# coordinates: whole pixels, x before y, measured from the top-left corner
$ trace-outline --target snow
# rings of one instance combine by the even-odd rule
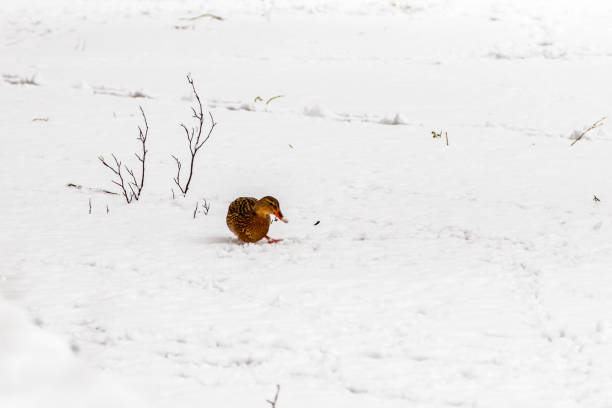
[[[133,407],[144,406],[143,399],[132,395],[104,375],[93,372],[73,355],[79,351],[76,346],[71,347],[59,337],[49,334],[29,320],[23,311],[11,305],[5,299],[0,299],[0,363],[0,406],[14,408],[47,406],[80,407],[84,406],[93,407]]]
[[[0,21],[0,160],[4,168],[0,183],[0,249],[0,406],[45,406],[265,407],[280,383],[279,407],[517,407],[606,407],[612,403],[612,316],[610,159],[610,124],[605,122],[570,147],[572,137],[610,113],[612,4],[602,1],[575,2],[447,1],[267,1],[73,0],[15,2],[7,0]],[[237,197],[275,195],[290,223],[272,223],[270,236],[285,240],[275,245],[238,243],[224,224],[228,204]],[[177,172],[171,154],[186,162],[189,154],[181,122],[192,127],[189,73],[218,125],[198,157],[191,190],[182,198],[171,180]],[[96,157],[113,154],[135,168],[141,105],[150,123],[146,180],[141,200],[130,204],[98,190],[116,188]],[[193,210],[205,199],[211,206],[207,215]],[[193,18],[208,12],[223,18]]]
[[[396,113],[392,118],[385,118],[381,119],[380,123],[382,124],[397,125],[404,125],[408,124],[408,122],[406,118],[400,113]]]
[[[304,114],[305,116],[314,117],[321,117],[319,118],[332,117],[336,115],[331,111],[323,106],[319,105],[320,104],[316,104],[314,105],[305,107],[304,110]]]

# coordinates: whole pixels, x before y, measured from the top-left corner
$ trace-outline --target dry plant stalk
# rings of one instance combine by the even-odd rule
[[[198,212],[199,212],[205,215],[205,216],[208,215],[210,209],[211,203],[207,200],[202,198],[202,202],[201,209],[198,207],[200,206],[199,202],[196,202],[196,205],[193,214],[193,218],[195,219]]]
[[[187,17],[181,18],[181,20],[194,21],[203,18],[208,17],[215,20],[222,21],[224,20],[224,18],[217,15],[215,15],[211,13],[206,13],[193,17]]]
[[[139,135],[137,139],[141,142],[142,150],[142,155],[134,154],[141,163],[141,171],[140,180],[139,182],[133,170],[125,165],[113,154],[114,164],[107,163],[102,155],[98,157],[102,164],[114,173],[118,180],[113,180],[111,181],[121,189],[121,194],[125,199],[128,204],[135,200],[139,200],[142,190],[144,186],[145,172],[146,155],[148,151],[146,147],[146,143],[149,129],[148,122],[142,107],[139,107],[145,123],[145,131],[139,125]],[[122,173],[122,167],[128,173],[132,180],[130,181],[125,179]]]
[[[434,139],[437,138],[441,138],[442,134],[442,131],[441,131],[438,133],[434,131],[431,132]],[[445,138],[446,144],[447,147],[449,144],[448,138],[448,134],[447,131],[444,131]]]
[[[581,133],[570,145],[570,147],[574,145],[577,142],[582,139],[583,136],[590,131],[594,129],[603,125],[603,121],[608,117],[602,117],[602,118],[595,122],[588,128]]]
[[[203,211],[204,215],[208,215],[210,209],[211,203],[209,202],[205,199],[203,199],[202,202],[202,213]]]
[[[277,385],[276,388],[276,392],[275,396],[273,400],[266,400],[271,406],[271,408],[276,408],[276,405],[277,403],[280,390],[280,385]]]
[[[185,196],[190,186],[193,174],[195,159],[198,152],[209,139],[217,123],[214,120],[212,114],[208,112],[210,119],[210,128],[206,136],[202,141],[202,134],[204,126],[204,117],[202,103],[194,84],[193,80],[188,73],[187,79],[197,100],[197,109],[192,106],[192,117],[198,120],[198,127],[192,127],[190,131],[185,124],[181,123],[180,125],[185,132],[189,145],[189,149],[191,157],[190,161],[189,174],[188,178],[184,186],[181,185],[180,176],[181,174],[182,164],[178,157],[174,155],[171,155],[175,161],[177,166],[177,173],[173,180],[183,195]]]

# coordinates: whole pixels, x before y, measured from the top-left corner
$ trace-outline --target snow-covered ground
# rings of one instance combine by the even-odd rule
[[[612,407],[612,160],[612,124],[605,122],[571,147],[572,137],[612,111],[612,3],[605,1],[461,1],[286,0],[184,1],[4,0],[0,17],[0,192],[0,296],[0,407],[81,406],[178,407],[265,407],[280,383],[279,408],[334,407]],[[290,224],[272,223],[270,236],[285,239],[279,244],[239,244],[224,225],[227,206],[235,197],[276,196]],[[206,107],[219,123],[198,158],[193,184],[186,197],[173,196],[174,154],[187,161],[187,143],[179,123],[191,124],[192,97],[185,75],[191,73]],[[141,105],[150,124],[145,188],[141,200],[130,204],[95,189],[117,189],[96,157],[113,153],[131,166],[136,166]],[[205,198],[211,206],[207,215],[193,208]]]
[[[2,299],[0,305],[0,401],[3,407],[37,407],[54,406],[67,408],[92,407],[134,407],[143,406],[143,399],[131,394],[104,375],[96,373],[73,355],[79,352],[79,347],[73,344],[69,346],[63,339],[50,334],[35,326],[43,323],[38,320],[32,323],[24,312],[9,304]]]

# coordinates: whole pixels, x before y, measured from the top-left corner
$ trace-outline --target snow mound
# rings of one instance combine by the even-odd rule
[[[335,114],[330,110],[321,105],[317,104],[314,105],[305,107],[303,111],[304,115],[311,117],[313,117],[326,118],[335,116]]]
[[[379,123],[383,124],[392,125],[407,125],[408,123],[407,119],[402,115],[403,114],[397,113],[391,118],[388,117],[381,119]]]
[[[244,102],[246,103],[242,103],[238,106],[228,106],[227,109],[230,110],[235,111],[240,110],[249,111],[253,112],[257,110],[256,106],[252,103],[248,103]]]
[[[86,91],[92,93],[94,93],[94,88],[87,82],[83,80],[76,82],[72,85],[73,90],[74,89]]]
[[[137,407],[142,405],[109,380],[90,371],[74,354],[69,345],[60,338],[48,333],[32,323],[25,313],[0,298],[0,406],[13,408],[40,407],[61,407],[66,408],[75,407]]]

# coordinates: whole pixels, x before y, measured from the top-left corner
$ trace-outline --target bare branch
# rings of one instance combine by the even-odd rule
[[[139,135],[137,139],[141,142],[142,153],[139,156],[136,152],[135,155],[141,164],[141,170],[140,181],[138,181],[134,171],[126,165],[123,165],[127,173],[131,176],[132,180],[131,182],[127,182],[127,189],[126,186],[126,182],[122,174],[122,162],[118,160],[116,156],[112,154],[115,164],[114,166],[107,163],[102,155],[98,157],[102,164],[113,172],[117,176],[119,180],[111,180],[114,184],[120,187],[121,192],[127,203],[131,203],[133,199],[139,200],[144,185],[145,171],[146,155],[148,151],[146,147],[146,143],[148,135],[149,128],[147,119],[143,109],[139,106],[145,125],[144,131],[139,125]],[[131,192],[128,193],[128,187]]]
[[[171,157],[175,160],[177,167],[177,173],[176,177],[173,178],[173,180],[179,189],[184,195],[186,193],[185,192],[180,184],[180,174],[182,166],[182,164],[178,158],[177,156],[171,155]],[[174,197],[174,190],[173,192],[173,199]]]
[[[135,174],[134,174],[133,170],[132,170],[126,166],[124,166],[124,167],[128,173],[132,178],[132,182],[128,183],[131,184],[132,184],[137,187],[138,185],[137,181],[136,180]]]
[[[184,186],[181,185],[180,180],[180,173],[182,165],[180,161],[176,156],[172,156],[175,160],[177,164],[177,175],[172,179],[179,188],[183,195],[186,195],[190,185],[193,175],[195,159],[197,153],[208,140],[210,137],[216,125],[212,115],[209,111],[211,122],[210,128],[205,138],[202,141],[202,134],[204,127],[204,116],[202,102],[196,89],[192,78],[190,74],[187,75],[187,80],[191,87],[197,102],[196,106],[191,108],[193,118],[197,119],[198,123],[197,127],[192,127],[191,132],[184,123],[179,123],[185,132],[189,146],[191,157],[189,169],[189,174]]]
[[[142,149],[142,155],[139,157],[136,153],[136,156],[141,163],[141,178],[139,184],[135,182],[135,185],[137,189],[137,193],[134,197],[138,200],[140,198],[141,192],[144,186],[145,172],[145,165],[146,155],[148,151],[146,147],[146,143],[148,136],[149,127],[147,119],[143,109],[140,105],[139,107],[145,124],[145,129],[144,134],[141,127],[139,125],[139,135],[138,139],[141,143]]]
[[[131,193],[131,199],[135,199],[138,200],[136,193],[134,190],[133,186],[130,182],[130,184],[128,184],[129,189],[130,187]]]
[[[211,205],[210,201],[209,203],[205,198],[202,200],[201,207],[199,202],[196,202],[196,205],[193,214],[193,218],[195,219],[198,212],[204,214],[204,215],[208,215]]]
[[[276,405],[277,403],[280,390],[280,385],[277,385],[276,388],[276,392],[275,396],[273,400],[266,400],[271,406],[271,408],[276,408]]]
[[[102,164],[113,172],[119,179],[119,181],[111,180],[114,184],[120,187],[123,196],[128,204],[133,200],[129,195],[125,187],[125,182],[121,173],[121,163],[113,153],[112,156],[115,162],[116,168],[108,164],[105,160],[103,156],[98,157]]]
[[[211,204],[205,199],[203,199],[202,204],[202,208],[203,206],[202,212],[205,214],[203,215],[208,215],[210,208]]]
[[[206,137],[200,144],[196,146],[196,152],[200,149],[209,138],[211,136],[212,132],[217,124],[214,120],[212,115],[209,111],[209,115],[211,120],[211,127]]]

